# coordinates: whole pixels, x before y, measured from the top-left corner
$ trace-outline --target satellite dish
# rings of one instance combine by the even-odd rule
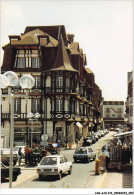
[[[42,142],[43,141],[47,141],[48,139],[48,138],[47,134],[43,134],[41,137]]]

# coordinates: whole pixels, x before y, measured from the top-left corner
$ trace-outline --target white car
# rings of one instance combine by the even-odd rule
[[[53,175],[59,176],[58,177],[58,179],[61,179],[63,173],[69,172],[67,173],[70,174],[71,174],[72,170],[72,162],[69,162],[66,157],[65,157],[61,155],[50,155],[52,156],[47,156],[43,157],[39,164],[38,164],[37,168],[37,172],[39,175],[39,179],[43,179],[44,176]]]
[[[96,158],[96,154],[91,148],[85,147],[79,147],[78,149],[77,147],[73,155],[74,162],[77,162],[77,160],[85,161],[89,163],[91,159],[95,160]]]

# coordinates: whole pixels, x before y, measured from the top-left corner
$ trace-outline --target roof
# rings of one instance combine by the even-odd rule
[[[58,43],[58,41],[54,39],[54,38],[49,35],[38,29],[31,31],[21,36],[21,40],[18,41],[13,44],[14,45],[37,45],[39,41],[38,40],[38,35],[47,35],[49,38],[49,42],[47,46],[45,47],[57,47]]]
[[[88,68],[85,68],[86,72],[92,74],[94,73]]]
[[[59,41],[57,54],[55,63],[54,64],[52,68],[51,66],[51,70],[63,70],[72,71],[76,71],[76,72],[78,71],[74,69],[71,64],[67,51],[65,47],[65,45],[63,40],[62,37]]]
[[[67,41],[67,37],[65,27],[64,25],[53,25],[51,26],[27,26],[24,32],[24,34],[25,34],[36,29],[38,29],[48,34],[54,38],[54,39],[59,40],[61,33],[64,41],[65,42]]]

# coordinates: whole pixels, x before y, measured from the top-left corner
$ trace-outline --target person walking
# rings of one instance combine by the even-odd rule
[[[29,154],[31,151],[28,145],[27,145],[25,149],[25,166],[27,167],[29,159]]]
[[[23,158],[23,154],[21,150],[23,148],[20,147],[18,151],[18,155],[19,165],[20,167],[22,159]]]
[[[109,170],[109,167],[108,166],[110,161],[109,154],[109,147],[105,153],[106,157],[106,170]]]

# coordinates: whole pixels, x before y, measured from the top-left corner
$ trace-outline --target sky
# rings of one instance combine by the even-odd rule
[[[1,44],[2,46],[9,43],[8,35],[19,35],[24,32],[26,26],[64,25],[67,33],[71,33],[75,34],[74,41],[79,42],[79,46],[83,49],[83,53],[86,54],[87,62],[87,68],[91,69],[95,76],[95,82],[102,91],[102,95],[105,101],[107,100],[112,101],[126,101],[127,93],[127,73],[133,70],[133,39],[132,32],[133,28],[132,24],[133,10],[132,0],[118,0],[114,1],[106,0],[91,1],[79,0],[58,1],[36,0],[1,0]],[[1,46],[1,63],[2,65],[3,52]]]

